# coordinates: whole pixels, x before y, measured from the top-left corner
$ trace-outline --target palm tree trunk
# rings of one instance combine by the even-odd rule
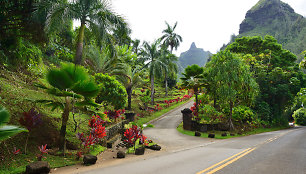
[[[79,30],[78,39],[77,46],[76,50],[75,63],[76,64],[80,65],[82,62],[83,45],[84,35],[85,26],[85,22],[82,22]]]
[[[167,73],[165,73],[165,95],[167,98],[168,94],[168,88],[167,77]]]
[[[128,96],[128,106],[127,110],[131,110],[131,101],[132,93],[132,89],[130,86],[126,88],[126,89]]]
[[[66,139],[65,140],[66,132],[66,128],[69,117],[70,109],[70,102],[68,97],[66,97],[66,101],[64,110],[62,114],[62,123],[60,133],[59,146],[59,150],[63,152],[64,153],[65,153]]]
[[[151,75],[151,104],[154,105],[154,75]]]

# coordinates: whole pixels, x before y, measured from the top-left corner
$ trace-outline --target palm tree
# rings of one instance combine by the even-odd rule
[[[110,3],[106,0],[74,0],[72,1],[68,1],[68,3],[63,3],[62,1],[58,1],[54,3],[51,2],[48,7],[50,9],[48,17],[47,15],[46,27],[47,29],[59,27],[65,22],[73,20],[77,20],[81,22],[81,25],[78,31],[77,42],[76,47],[75,64],[82,64],[83,45],[84,37],[84,31],[87,26],[94,34],[97,40],[103,40],[107,42],[111,41],[110,37],[109,39],[110,34],[116,30],[125,31],[128,33],[127,25],[122,18],[111,10]]]
[[[143,62],[144,62],[144,68],[148,68],[149,70],[151,86],[151,104],[154,104],[154,78],[155,76],[159,76],[160,78],[163,68],[165,65],[160,59],[161,55],[160,46],[160,40],[158,40],[150,44],[148,42],[144,42],[143,48],[141,55],[143,56],[139,59]]]
[[[168,74],[175,73],[177,73],[178,69],[177,64],[173,62],[177,61],[177,57],[173,54],[172,54],[166,49],[162,49],[161,52],[161,59],[160,59],[164,64],[165,66],[163,68],[164,77],[165,87],[165,96],[168,96]]]
[[[136,68],[132,69],[132,67],[128,65],[125,70],[124,72],[118,72],[117,75],[118,75],[117,77],[118,81],[119,81],[125,86],[127,94],[128,94],[128,105],[127,110],[131,110],[131,100],[134,87],[135,88],[139,87],[143,82],[141,77],[141,73],[143,72],[140,66],[136,66]]]
[[[49,70],[46,76],[46,81],[48,82],[48,86],[41,84],[37,84],[38,87],[45,89],[47,93],[59,97],[56,99],[37,100],[37,102],[45,104],[52,107],[52,111],[57,108],[61,108],[63,110],[62,115],[62,120],[60,132],[59,145],[59,150],[65,153],[66,139],[66,129],[70,113],[73,105],[78,106],[87,106],[85,105],[99,106],[92,100],[99,94],[100,88],[95,82],[93,78],[87,73],[85,68],[69,63],[71,64],[62,64],[62,66],[59,70],[59,68]]]
[[[168,48],[170,45],[170,50],[172,54],[173,49],[177,50],[177,48],[180,44],[181,41],[182,43],[182,37],[174,32],[174,30],[175,30],[177,26],[177,22],[175,23],[173,27],[172,27],[166,22],[165,22],[167,26],[168,27],[164,30],[163,31],[164,35],[161,37],[161,41],[162,39],[164,46],[165,44]]]
[[[181,74],[185,77],[182,77],[181,79],[183,84],[181,85],[189,89],[193,89],[196,99],[196,107],[198,111],[198,97],[197,97],[200,91],[200,87],[203,86],[203,76],[204,68],[199,66],[195,64],[188,66],[185,68],[185,72]]]

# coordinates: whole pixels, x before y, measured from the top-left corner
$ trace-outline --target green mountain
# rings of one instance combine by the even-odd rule
[[[196,64],[200,66],[205,66],[206,63],[208,59],[212,54],[208,51],[205,51],[201,48],[197,48],[194,42],[191,45],[189,50],[185,52],[181,53],[180,58],[179,56],[179,61],[177,62],[179,69],[179,73],[184,72],[184,69],[189,65]]]
[[[238,37],[247,36],[253,36],[257,35],[261,36],[270,35],[276,38],[278,42],[282,44],[284,48],[289,50],[295,54],[301,59],[302,57],[301,52],[306,50],[306,18],[299,14],[295,13],[294,9],[287,4],[279,0],[260,0],[257,4],[248,11],[244,20],[240,25],[240,29]]]

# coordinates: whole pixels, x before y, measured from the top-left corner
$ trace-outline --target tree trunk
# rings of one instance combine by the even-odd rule
[[[168,90],[167,77],[167,73],[165,73],[165,95],[167,98],[168,94]]]
[[[66,97],[66,101],[64,110],[62,114],[62,123],[60,133],[59,146],[59,150],[63,152],[64,153],[65,153],[66,143],[66,138],[65,140],[66,132],[66,128],[69,117],[70,109],[70,102],[68,97]]]
[[[132,89],[130,86],[126,88],[126,89],[128,96],[128,106],[127,110],[131,110],[131,101],[132,93]]]
[[[30,134],[30,132],[29,132],[26,139],[25,146],[24,153],[27,154],[27,149],[28,141]]]
[[[151,78],[151,104],[154,105],[154,76],[152,73]]]
[[[230,109],[229,122],[229,127],[230,131],[234,130],[234,126],[232,120],[232,115],[233,103],[234,102],[230,101]]]
[[[81,25],[79,31],[77,44],[76,53],[75,60],[75,64],[76,64],[80,65],[82,62],[83,45],[84,35],[85,26],[85,22],[81,22]]]

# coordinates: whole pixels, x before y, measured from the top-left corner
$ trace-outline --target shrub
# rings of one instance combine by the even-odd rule
[[[255,115],[252,110],[248,107],[246,106],[240,105],[238,106],[233,108],[233,114],[232,116],[233,120],[240,122],[244,122],[245,124],[245,122],[254,120]]]
[[[300,125],[306,126],[306,110],[305,108],[301,108],[297,110],[296,110],[293,115],[293,119],[294,118],[296,123]]]
[[[104,102],[111,105],[116,109],[120,109],[124,108],[124,107],[127,102],[127,93],[125,87],[114,78],[116,77],[112,77],[107,74],[105,74],[99,73],[95,75],[95,79],[101,89],[96,99],[96,103],[100,103]]]
[[[206,104],[207,105],[201,105],[199,109],[199,119],[201,119],[201,122],[210,123],[210,124],[213,123],[220,123],[222,121],[223,115],[222,113],[217,111],[214,107],[211,106]]]

